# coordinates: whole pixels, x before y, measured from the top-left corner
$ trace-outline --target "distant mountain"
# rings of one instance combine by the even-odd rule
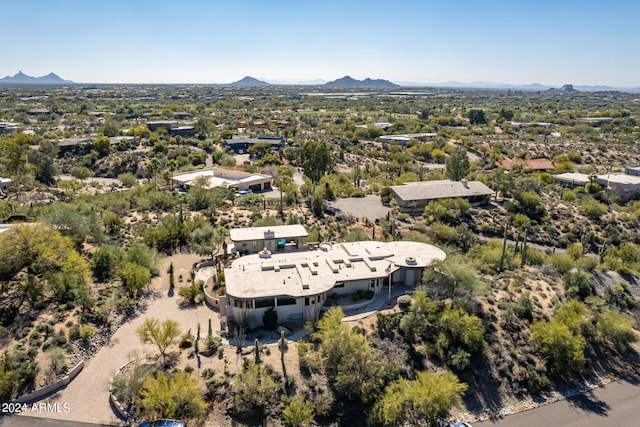
[[[362,89],[388,89],[399,88],[400,86],[391,82],[387,80],[379,79],[373,79],[367,78],[364,80],[358,80],[354,79],[349,76],[344,77],[324,84],[325,87],[339,88]]]
[[[256,87],[269,86],[269,83],[257,79],[249,76],[247,76],[236,82],[231,83],[232,86],[247,87]]]
[[[73,82],[69,80],[65,80],[60,77],[54,73],[50,73],[45,76],[37,77],[30,76],[20,71],[13,76],[7,76],[1,79],[0,80],[0,84],[13,84],[36,85],[52,85],[73,84]]]

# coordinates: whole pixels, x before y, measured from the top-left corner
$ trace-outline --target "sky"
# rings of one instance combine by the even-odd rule
[[[636,0],[538,0],[534,1],[512,0],[319,0],[0,0],[2,53],[0,77],[21,72],[37,77],[52,72],[77,83],[230,83],[248,75],[268,81],[294,83],[332,80],[348,75],[356,79],[383,78],[397,83],[490,82],[509,84],[539,83],[558,87],[564,84],[640,87],[640,2]]]

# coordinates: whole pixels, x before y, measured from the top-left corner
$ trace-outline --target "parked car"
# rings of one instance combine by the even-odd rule
[[[147,422],[140,423],[138,427],[186,427],[186,423],[180,420],[164,419],[155,421]]]

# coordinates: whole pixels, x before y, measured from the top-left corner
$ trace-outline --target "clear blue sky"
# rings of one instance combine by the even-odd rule
[[[563,0],[398,0],[394,1],[328,0],[0,0],[2,53],[0,77],[21,71],[38,77],[52,71],[75,82],[184,83],[228,83],[249,75],[271,81],[331,80],[347,75],[360,79],[367,77],[388,79],[397,82],[487,81],[518,84],[539,83],[558,86],[565,83],[622,86],[640,86],[640,0],[591,1]]]

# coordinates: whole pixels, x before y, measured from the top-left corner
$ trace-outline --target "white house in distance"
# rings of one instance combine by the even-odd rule
[[[233,253],[235,252],[246,253],[256,253],[266,248],[272,253],[291,249],[293,250],[302,248],[302,240],[309,235],[303,225],[298,224],[290,225],[243,228],[230,229],[230,238],[233,243],[233,247],[228,249]]]
[[[623,202],[627,201],[640,193],[640,176],[633,174],[626,173],[624,174],[618,173],[600,174],[593,177],[588,174],[576,173],[562,173],[564,174],[553,175],[553,180],[569,187],[582,186],[587,184],[592,180],[609,193],[615,195]],[[635,173],[635,168],[628,168],[627,172]]]
[[[438,135],[435,133],[415,133],[411,134],[407,134],[387,135],[380,136],[379,139],[383,142],[390,143],[395,141],[401,145],[405,145],[412,139],[416,139],[421,141],[425,141],[432,138],[436,137]]]
[[[435,180],[431,181],[410,182],[399,186],[390,186],[391,193],[400,208],[417,209],[422,208],[427,205],[430,201],[434,200],[450,198],[465,198],[472,204],[480,204],[489,202],[490,198],[495,192],[480,181],[471,181],[463,180],[459,181],[445,180]]]
[[[272,189],[273,176],[256,173],[250,173],[242,171],[213,167],[214,168],[177,174],[172,177],[172,185],[176,188],[186,189],[194,184],[195,180],[200,177],[207,177],[207,188],[223,187],[224,188],[237,188],[237,190],[258,192]]]
[[[363,241],[358,242],[331,244],[327,242],[321,244],[319,249],[311,251],[289,252],[273,254],[266,250],[259,253],[238,258],[224,271],[227,297],[226,314],[229,320],[239,323],[246,320],[251,328],[262,325],[262,317],[267,309],[274,307],[277,313],[279,322],[302,321],[314,318],[319,312],[330,294],[351,294],[357,291],[387,292],[390,283],[412,286],[421,282],[423,268],[435,262],[447,258],[443,250],[428,244],[405,241],[391,242]]]
[[[10,178],[4,178],[0,177],[0,195],[6,195],[9,191],[12,185],[12,179]]]

